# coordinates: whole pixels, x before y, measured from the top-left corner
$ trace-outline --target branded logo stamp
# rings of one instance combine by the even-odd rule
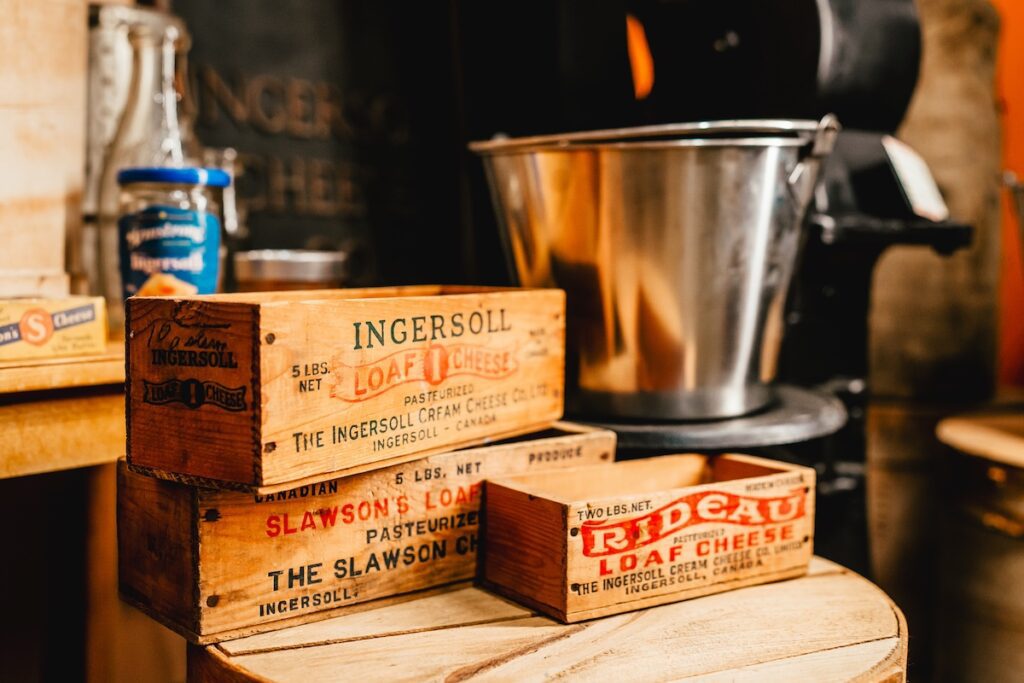
[[[41,346],[47,343],[52,337],[55,331],[94,321],[96,317],[96,310],[94,304],[90,304],[52,313],[42,308],[34,308],[26,311],[18,322],[0,326],[0,345],[22,341],[37,346]]]
[[[160,383],[152,383],[143,379],[143,402],[154,405],[164,405],[174,403],[180,403],[191,409],[197,409],[204,405],[212,405],[233,412],[246,410],[246,387],[228,388],[216,382],[187,379],[185,380],[171,380]]]
[[[44,344],[52,337],[54,330],[53,319],[48,311],[41,309],[31,309],[24,314],[19,323],[19,330],[23,341],[30,344],[40,346]]]
[[[397,352],[368,363],[357,365],[346,364],[337,358],[333,359],[331,396],[347,402],[360,402],[376,397],[402,384],[413,382],[425,382],[436,387],[450,377],[469,375],[489,379],[502,379],[515,374],[519,366],[514,350],[490,348],[482,345],[464,344],[441,345],[433,344],[423,348]]]
[[[719,491],[703,491],[682,497],[654,511],[640,517],[613,522],[586,521],[580,527],[583,544],[583,555],[590,557],[598,557],[631,551],[656,542],[687,527],[708,522],[728,523],[746,526],[755,526],[790,521],[804,516],[806,512],[806,491],[803,487],[792,490],[789,496],[760,498]]]

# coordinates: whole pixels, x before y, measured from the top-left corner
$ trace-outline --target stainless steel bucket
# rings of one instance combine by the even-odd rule
[[[522,286],[557,286],[567,290],[569,321],[568,409],[579,414],[648,419],[708,419],[742,415],[768,405],[782,333],[784,300],[798,251],[801,222],[816,181],[821,160],[830,152],[839,126],[831,115],[820,121],[730,121],[650,127],[480,142],[470,145],[483,158],[512,264]]]

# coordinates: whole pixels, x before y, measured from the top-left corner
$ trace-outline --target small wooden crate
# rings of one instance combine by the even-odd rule
[[[564,385],[564,292],[549,290],[420,286],[396,288],[212,295],[185,299],[168,297],[136,298],[128,300],[127,385],[128,464],[152,475],[195,484],[265,493],[332,478],[355,467],[374,468],[543,428],[561,417]]]
[[[72,296],[52,299],[30,298],[0,299],[0,362],[35,361],[56,358],[99,355],[106,351],[107,339],[106,306],[103,297]]]
[[[802,575],[812,555],[815,472],[811,469],[754,457],[731,455],[678,455],[572,469],[555,478],[531,474],[487,479],[485,487],[483,578],[495,590],[568,623]]]
[[[475,572],[480,496],[484,477],[523,472],[547,471],[550,477],[562,476],[553,470],[613,460],[616,435],[607,431],[560,423],[554,429],[501,444],[434,455],[422,460],[264,496],[197,488],[143,476],[120,467],[118,491],[119,580],[123,597],[194,642],[211,642],[324,618],[354,604],[474,577]]]

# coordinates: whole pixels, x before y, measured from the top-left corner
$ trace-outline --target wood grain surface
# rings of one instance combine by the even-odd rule
[[[125,452],[124,397],[119,386],[80,389],[61,393],[41,392],[18,396],[18,402],[0,402],[0,475],[0,479],[115,462]]]
[[[574,468],[558,479],[531,472],[487,479],[485,490],[482,578],[488,587],[567,623],[571,623],[802,575],[812,556],[814,524],[814,469],[744,455],[726,454],[713,457],[685,454]]]
[[[557,428],[509,442],[440,454],[407,463],[267,496],[196,488],[137,474],[121,466],[118,492],[121,589],[125,598],[194,642],[208,643],[335,615],[357,603],[472,578],[476,572],[481,497],[484,478],[532,471],[558,477],[554,471],[612,460],[615,447],[614,432],[558,422]]]
[[[207,486],[265,493],[338,477],[338,472],[362,465],[375,467],[543,429],[562,416],[564,381],[564,293],[559,290],[536,290],[418,286],[404,288],[232,294],[190,298],[135,298],[128,300],[128,462],[154,475]]]
[[[982,457],[1000,464],[1024,469],[1024,407],[1016,410],[991,411],[986,413],[977,413],[946,418],[939,422],[936,431],[937,438],[947,445],[969,455]]]
[[[124,340],[116,340],[108,343],[106,352],[100,355],[66,358],[42,359],[0,363],[0,394],[105,385],[123,385],[125,375],[124,352]]]
[[[70,291],[70,280],[67,273],[43,270],[9,270],[0,272],[0,297],[6,298],[19,297],[32,297],[55,298],[67,296]]]
[[[805,577],[571,625],[562,625],[469,585],[401,604],[207,647],[189,646],[189,674],[192,681],[329,681],[383,678],[395,681],[536,680],[597,680],[634,681],[681,680],[904,681],[908,636],[901,613],[877,587],[838,565],[816,558]]]
[[[60,277],[64,269],[65,235],[76,235],[81,225],[80,205],[84,174],[88,10],[87,0],[0,0],[0,65],[0,185],[0,286],[8,276],[18,280],[17,289],[24,296],[24,287],[35,279],[40,292],[52,289],[52,279]]]

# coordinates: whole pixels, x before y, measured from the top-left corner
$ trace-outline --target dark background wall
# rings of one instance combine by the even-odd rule
[[[338,248],[352,239],[369,241],[377,252],[381,280],[417,282],[460,271],[462,222],[457,192],[453,192],[459,154],[453,142],[458,136],[451,43],[451,22],[446,6],[440,3],[348,2],[290,0],[177,0],[172,9],[185,18],[193,35],[191,68],[198,136],[205,145],[237,147],[244,169],[238,188],[250,235],[247,247]]]
[[[295,0],[175,0],[170,8],[186,20],[193,36],[190,67],[197,135],[205,145],[237,147],[244,167],[238,190],[250,236],[243,248],[339,248],[357,239],[373,247],[379,283],[452,282],[504,283],[507,275],[480,162],[467,149],[465,143],[501,132],[516,135],[625,125],[634,102],[627,54],[623,2],[524,0],[516,3]]]

